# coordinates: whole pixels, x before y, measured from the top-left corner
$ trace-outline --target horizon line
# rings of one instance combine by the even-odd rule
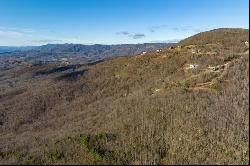
[[[67,45],[65,44],[72,45],[84,45],[88,46],[93,45],[131,45],[146,44],[172,44],[172,43],[174,44],[179,42],[179,41],[177,42],[152,42],[136,43],[128,43],[112,44],[103,44],[95,43],[91,44],[77,43],[50,43],[38,45],[19,45],[21,46],[15,45],[0,45],[0,47],[38,47],[48,45]]]

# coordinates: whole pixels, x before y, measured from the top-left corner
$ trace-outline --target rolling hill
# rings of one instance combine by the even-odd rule
[[[114,57],[98,63],[87,65],[75,65],[48,64],[10,69],[0,71],[0,164],[132,164],[249,164],[249,45],[249,30],[223,28],[197,34],[181,41],[175,45],[169,46],[157,51],[149,51],[143,55]]]

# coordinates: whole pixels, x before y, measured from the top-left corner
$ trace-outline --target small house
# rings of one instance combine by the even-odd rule
[[[189,67],[189,69],[193,69],[197,68],[198,65],[196,64],[190,64]]]
[[[250,42],[246,41],[243,43],[248,47],[249,47],[249,43]]]

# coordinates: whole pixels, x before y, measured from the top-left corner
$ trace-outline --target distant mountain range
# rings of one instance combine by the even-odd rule
[[[167,45],[172,44],[170,43],[146,43],[142,44],[128,44],[108,45],[95,44],[93,45],[73,44],[50,44],[39,46],[23,46],[18,47],[12,46],[0,46],[0,53],[10,53],[24,51],[28,51],[32,50],[33,53],[33,51],[44,52],[50,52],[56,53],[61,52],[82,53],[85,55],[92,55],[97,53],[106,54],[126,55],[134,54],[135,52],[138,53],[142,51],[147,51],[158,48],[158,49],[166,46]]]
[[[175,44],[173,43],[146,43],[142,44],[129,44],[109,45],[105,45],[97,44],[93,45],[71,44],[49,44],[41,46],[27,47],[0,47],[0,62],[1,60],[0,66],[6,66],[10,67],[9,62],[13,63],[15,67],[16,62],[19,64],[49,63],[60,62],[64,61],[64,62],[72,64],[81,62],[82,63],[90,62],[90,63],[106,59],[112,57],[117,56],[121,56],[134,55],[163,48]],[[15,62],[11,62],[14,60]]]
[[[25,51],[33,49],[37,47],[38,46],[28,46],[20,47],[6,46],[0,46],[0,53],[10,52],[19,51]]]
[[[145,51],[150,51],[168,46],[171,43],[146,43],[142,44],[130,44],[110,45],[102,45],[98,44],[92,45],[70,44],[50,44],[42,46],[35,50],[40,53],[62,54],[72,54],[80,56],[89,57],[89,58],[94,57],[102,58],[107,57],[114,56],[131,55],[138,54]]]

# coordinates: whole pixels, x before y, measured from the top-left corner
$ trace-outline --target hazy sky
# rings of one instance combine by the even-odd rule
[[[27,45],[40,45],[50,43],[58,43],[107,44],[132,43],[156,42],[167,41],[175,41],[190,36],[199,32],[222,27],[230,27],[249,28],[249,0],[0,0],[0,45],[10,45],[14,46]]]

